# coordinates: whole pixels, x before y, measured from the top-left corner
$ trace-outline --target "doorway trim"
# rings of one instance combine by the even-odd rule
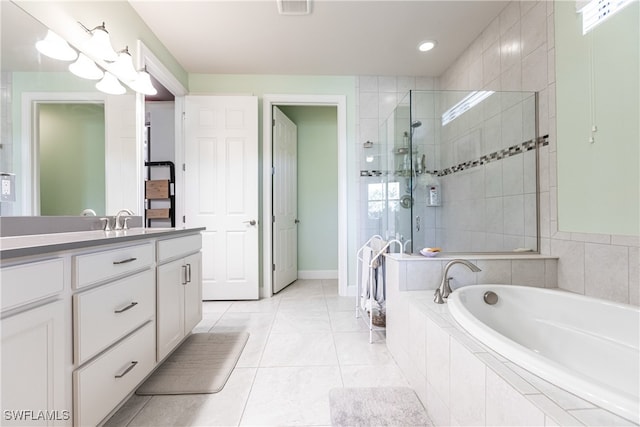
[[[141,40],[137,40],[137,60],[139,67],[144,69],[169,91],[174,95],[174,118],[175,122],[174,149],[174,157],[177,170],[182,172],[175,175],[175,208],[176,228],[184,213],[184,172],[182,166],[177,166],[184,164],[184,136],[183,121],[185,105],[185,97],[188,92],[186,88],[153,52]],[[145,95],[138,93],[136,97],[136,129],[137,139],[136,143],[139,159],[144,159],[143,146],[145,135]],[[144,166],[141,161],[137,177],[142,189],[145,184]],[[144,199],[141,199],[139,209],[145,219]],[[143,220],[143,225],[147,223]]]
[[[347,295],[347,210],[347,126],[346,95],[310,95],[288,94],[264,94],[263,99],[263,203],[263,281],[262,296],[269,297],[273,295],[273,273],[271,267],[273,260],[272,245],[273,241],[272,214],[273,204],[272,193],[273,189],[272,180],[273,157],[272,152],[273,145],[272,136],[273,106],[333,106],[337,108],[338,172],[338,283],[340,295]]]

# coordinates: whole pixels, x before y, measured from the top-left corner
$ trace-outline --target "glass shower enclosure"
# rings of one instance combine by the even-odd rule
[[[547,144],[548,136],[537,136],[537,94],[532,92],[465,91],[410,91],[398,104],[389,117],[380,125],[379,144],[365,144],[363,149],[366,159],[376,158],[378,169],[361,171],[366,187],[367,220],[377,223],[377,233],[388,239],[395,238],[402,242],[404,252],[415,253],[426,247],[439,248],[444,252],[465,253],[488,252],[537,252],[539,247],[538,229],[537,164],[538,146]]]

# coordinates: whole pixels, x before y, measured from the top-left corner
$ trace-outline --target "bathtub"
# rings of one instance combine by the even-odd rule
[[[640,349],[640,308],[583,296],[563,291],[510,285],[472,285],[455,290],[448,298],[449,312],[461,326],[481,342],[501,355],[546,380],[588,401],[636,423],[640,423]],[[485,303],[483,297],[486,291],[492,291],[498,295],[498,302],[492,305]]]

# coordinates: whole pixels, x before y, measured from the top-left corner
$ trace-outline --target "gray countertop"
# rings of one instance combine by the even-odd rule
[[[76,249],[153,238],[162,238],[176,236],[183,234],[191,234],[205,230],[205,227],[184,229],[172,228],[134,228],[127,230],[110,231],[106,232],[101,230],[43,234],[6,237],[0,238],[0,259],[6,259],[44,254],[45,253]]]

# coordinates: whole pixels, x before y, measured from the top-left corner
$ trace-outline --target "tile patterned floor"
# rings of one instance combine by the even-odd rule
[[[409,386],[385,346],[384,333],[376,333],[373,344],[368,343],[368,328],[362,319],[356,319],[354,315],[355,298],[338,296],[336,280],[299,280],[271,298],[254,301],[230,302],[204,302],[203,319],[194,332],[249,331],[250,338],[237,365],[223,390],[215,394],[172,396],[133,396],[107,421],[106,426],[325,426],[330,424],[328,391],[335,387],[364,387]]]

